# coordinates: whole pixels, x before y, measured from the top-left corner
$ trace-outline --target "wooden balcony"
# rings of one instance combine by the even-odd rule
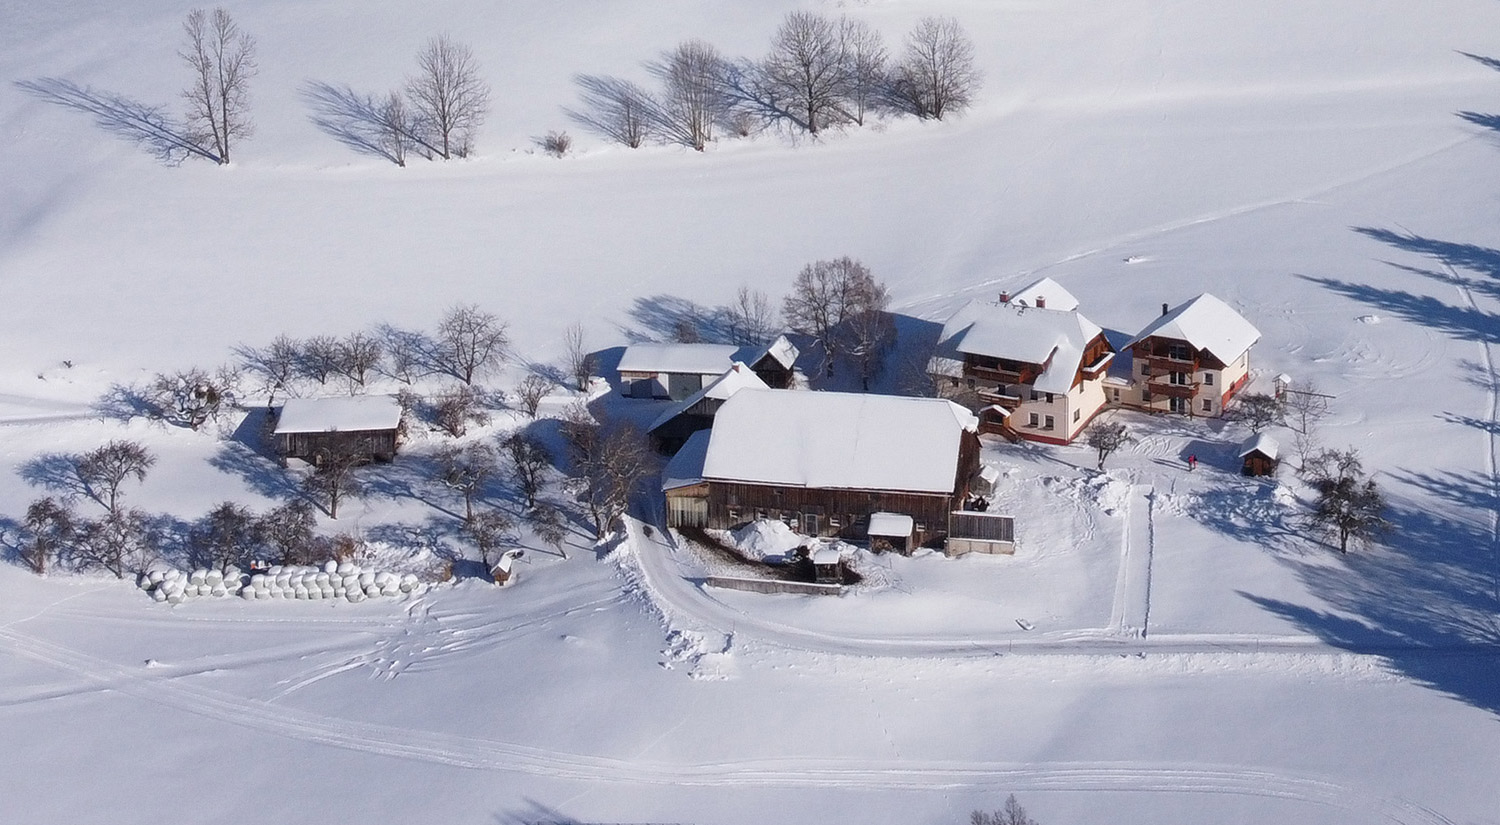
[[[1200,385],[1195,382],[1184,384],[1176,384],[1154,379],[1147,383],[1146,388],[1153,396],[1159,395],[1165,397],[1192,398],[1196,395]]]
[[[965,364],[965,374],[970,377],[1002,384],[1032,384],[1041,371],[1030,367],[1016,371]]]
[[[1166,373],[1177,372],[1191,373],[1197,371],[1200,367],[1200,362],[1197,358],[1184,359],[1174,358],[1169,356],[1152,354],[1142,355],[1138,354],[1134,356],[1138,362],[1143,361],[1148,364],[1153,376]]]
[[[1023,401],[1022,397],[1016,395],[1002,394],[992,390],[978,389],[977,394],[983,403],[997,405],[1007,410],[1013,411],[1019,407]]]

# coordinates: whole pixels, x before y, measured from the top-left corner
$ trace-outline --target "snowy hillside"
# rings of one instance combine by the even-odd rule
[[[713,591],[700,585],[715,563],[640,527],[597,552],[581,530],[566,562],[535,543],[510,588],[472,578],[417,594],[350,604],[200,598],[171,608],[106,575],[33,576],[16,563],[0,564],[0,798],[17,821],[877,822],[957,823],[1015,793],[1040,822],[1499,823],[1500,543],[1497,532],[1500,292],[1500,7],[1483,0],[1263,2],[1144,0],[531,0],[383,2],[243,0],[230,8],[261,49],[251,93],[256,131],[228,166],[162,163],[119,115],[127,104],[180,109],[182,3],[157,0],[10,1],[0,16],[0,536],[8,555],[48,459],[126,437],[147,443],[160,460],[130,504],[188,521],[228,498],[264,510],[295,483],[235,438],[100,416],[99,398],[164,370],[216,366],[277,336],[341,335],[383,323],[429,329],[453,303],[476,303],[507,319],[517,358],[492,384],[511,389],[528,362],[557,363],[567,326],[582,322],[594,349],[665,336],[682,312],[725,304],[746,283],[780,297],[804,263],[849,254],[890,285],[898,312],[937,323],[966,302],[1049,275],[1078,297],[1091,320],[1127,338],[1169,304],[1211,291],[1257,325],[1252,390],[1284,371],[1336,396],[1324,443],[1358,448],[1390,499],[1396,530],[1387,546],[1345,558],[1298,537],[1290,491],[1236,476],[1239,424],[1130,417],[1141,439],[1094,477],[1088,450],[986,444],[1023,538],[1015,558],[877,558],[861,591],[834,599]],[[954,15],[972,35],[985,83],[972,110],[941,122],[894,117],[812,138],[782,130],[690,148],[615,146],[570,119],[580,72],[652,80],[641,64],[688,37],[704,38],[730,57],[759,58],[785,12],[849,13],[879,29],[893,48],[922,15]],[[495,101],[472,158],[396,166],[331,134],[328,88],[378,96],[400,85],[426,39],[444,31],[472,46]],[[421,485],[442,436],[424,434],[337,523],[395,554],[452,539],[452,500]],[[576,139],[568,157],[547,157],[534,139],[563,128]],[[511,409],[477,432],[500,433],[527,423]],[[543,417],[561,414],[570,393],[544,400]]]

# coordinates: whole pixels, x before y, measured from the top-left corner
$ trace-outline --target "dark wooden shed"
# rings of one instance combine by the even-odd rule
[[[399,448],[402,413],[399,403],[389,395],[348,397],[290,399],[280,409],[273,432],[273,447],[282,458],[296,458],[317,464],[330,454],[351,454],[367,460],[390,461]]]
[[[1267,476],[1274,475],[1279,464],[1279,445],[1274,439],[1263,433],[1258,433],[1245,442],[1239,454],[1242,461],[1242,474],[1246,476]]]

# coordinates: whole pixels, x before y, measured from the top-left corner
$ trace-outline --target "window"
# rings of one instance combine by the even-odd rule
[[[1117,388],[1111,389],[1113,401],[1118,402],[1120,399],[1120,390]]]
[[[1213,403],[1211,399],[1202,399],[1202,410],[1205,412],[1212,412],[1213,407]]]
[[[976,385],[976,380],[970,377],[967,381],[967,385],[969,389],[974,389]]]
[[[1180,386],[1184,386],[1189,384],[1189,381],[1187,373],[1181,372],[1171,372],[1169,379],[1169,383]]]
[[[1214,386],[1214,374],[1210,372],[1205,372],[1203,375],[1203,386]]]
[[[1039,392],[1033,389],[1030,393],[1030,400],[1034,402],[1039,400],[1040,394]]]
[[[1050,404],[1054,402],[1054,394],[1049,392],[1050,393],[1046,393],[1046,403]]]
[[[1079,422],[1081,414],[1081,410],[1074,409],[1073,416],[1072,420],[1075,422]]]
[[[1052,415],[1047,415],[1045,418],[1045,424],[1044,429],[1051,430],[1055,428],[1055,417]]]
[[[1149,364],[1143,361],[1140,366],[1140,374],[1143,376],[1150,376],[1150,368]]]
[[[729,521],[733,523],[739,522],[740,518],[740,510],[736,507],[729,507],[727,513]]]
[[[830,515],[828,519],[828,525],[830,529],[836,530],[840,528],[842,523],[839,517]]]
[[[1029,414],[1028,421],[1028,426],[1034,428],[1039,427],[1039,414],[1034,412]]]
[[[1175,360],[1191,360],[1191,350],[1188,346],[1179,344],[1174,344],[1169,346],[1168,353],[1168,357]]]

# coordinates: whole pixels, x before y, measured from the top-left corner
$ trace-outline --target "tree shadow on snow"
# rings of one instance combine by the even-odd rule
[[[164,107],[146,104],[115,93],[96,90],[62,78],[45,77],[13,83],[18,89],[42,101],[91,115],[96,125],[106,132],[141,146],[163,163],[176,166],[189,157],[196,156],[218,163],[219,158],[196,143],[190,136],[186,127],[165,114]]]
[[[347,147],[359,153],[381,158],[394,163],[400,162],[386,147],[383,139],[384,121],[380,104],[369,95],[361,95],[348,86],[336,86],[322,81],[310,81],[301,88],[301,96],[312,112],[309,119],[315,126]]]

